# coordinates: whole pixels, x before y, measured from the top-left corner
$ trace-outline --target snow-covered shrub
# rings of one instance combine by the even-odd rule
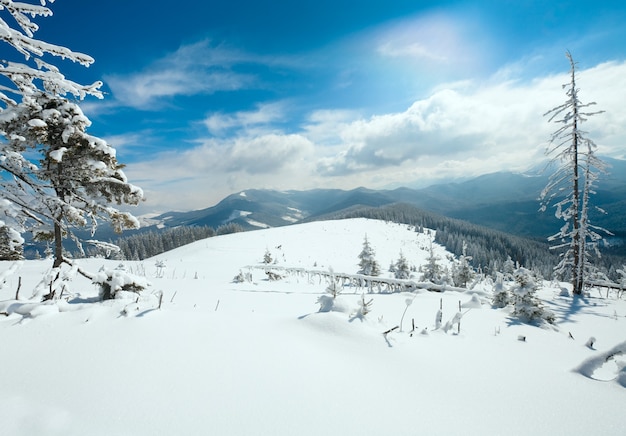
[[[507,289],[504,284],[504,275],[501,273],[497,273],[496,280],[494,287],[492,299],[492,305],[497,308],[503,308],[507,306],[511,301],[511,297],[510,293]],[[513,277],[513,273],[510,273],[510,276]]]
[[[156,272],[156,277],[159,278],[163,278],[165,272],[166,266],[166,262],[163,260],[158,260],[155,262]]]
[[[326,294],[318,297],[317,302],[320,306],[319,312],[328,312],[332,311],[335,307],[336,300],[342,290],[342,288],[337,282],[334,277],[331,277],[331,282],[326,289]]]
[[[452,319],[447,322],[446,323],[442,328],[445,333],[446,333],[450,330],[456,325],[457,327],[457,333],[460,333],[461,327],[461,321],[463,314],[462,312],[456,312]]]
[[[278,272],[272,271],[266,271],[266,274],[269,281],[278,281],[283,279],[284,277],[280,274]]]
[[[319,312],[329,312],[333,310],[335,302],[335,298],[334,298],[330,295],[326,294],[318,297],[317,302],[320,305]]]
[[[108,270],[110,269],[103,269],[93,277],[92,282],[99,287],[99,295],[101,300],[105,300],[119,298],[123,296],[127,293],[140,293],[150,286],[145,277],[139,277],[129,273],[122,269]]]
[[[373,298],[368,301],[365,300],[364,293],[363,295],[362,293],[361,298],[358,302],[358,307],[356,311],[353,316],[355,318],[363,319],[365,316],[371,312],[372,302],[373,304]]]
[[[65,264],[63,267],[53,268],[47,271],[44,275],[42,279],[37,285],[33,293],[33,298],[41,298],[42,301],[46,301],[57,300],[61,298],[65,295],[71,294],[70,285],[75,278],[78,272],[78,267],[74,265],[67,269]]]
[[[250,272],[244,273],[240,270],[238,274],[233,278],[233,282],[235,283],[252,282],[252,275]],[[197,274],[196,272],[196,277],[194,278],[197,278]]]
[[[343,289],[342,288],[333,277],[330,284],[326,289],[326,292],[334,298],[335,298],[341,293]]]
[[[525,268],[521,267],[514,272],[513,277],[515,283],[511,289],[511,302],[514,307],[512,315],[522,320],[530,322],[539,321],[545,321],[552,324],[555,320],[555,314],[544,308],[535,294],[539,287],[535,278],[531,272]]]
[[[273,261],[272,255],[268,249],[266,249],[263,259],[263,263],[267,264],[271,264]]]

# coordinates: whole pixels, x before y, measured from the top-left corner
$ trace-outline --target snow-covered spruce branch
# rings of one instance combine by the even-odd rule
[[[66,47],[37,39],[33,36],[40,27],[31,19],[37,17],[47,17],[52,15],[52,11],[46,6],[46,0],[39,0],[40,5],[23,2],[15,2],[11,0],[0,0],[0,42],[4,42],[15,50],[17,55],[24,58],[26,62],[21,62],[7,58],[0,60],[0,76],[4,76],[11,82],[13,86],[0,85],[0,100],[8,107],[18,105],[20,96],[31,95],[41,89],[53,95],[65,95],[69,93],[81,99],[89,95],[102,99],[103,95],[100,89],[103,82],[97,81],[90,85],[82,85],[67,79],[55,65],[42,59],[46,56],[62,59],[67,59],[87,67],[95,61],[92,57],[86,54],[73,51]],[[3,11],[9,14],[8,21],[3,17]],[[11,27],[8,22],[18,23],[16,28]]]
[[[26,34],[31,37],[33,36],[34,32],[38,30],[38,25],[29,19],[28,14],[32,17],[39,16],[51,16],[52,12],[49,8],[45,7],[46,1],[42,0],[40,5],[33,5],[21,2],[17,3],[10,0],[0,0],[0,10],[7,9]]]
[[[86,66],[91,65],[94,61],[92,57],[82,53],[74,52],[67,48],[42,41],[34,38],[34,34],[40,27],[30,19],[29,16],[33,17],[37,16],[48,17],[53,15],[52,11],[45,6],[45,0],[40,1],[41,5],[35,5],[24,2],[15,2],[11,0],[0,0],[0,10],[6,10],[19,25],[19,29],[14,29],[9,26],[5,20],[0,17],[0,40],[5,41],[28,59],[33,55],[41,57],[46,53],[68,59]]]

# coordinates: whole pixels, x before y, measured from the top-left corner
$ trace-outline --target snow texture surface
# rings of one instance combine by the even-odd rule
[[[142,262],[123,262],[125,270],[152,282],[151,290],[125,298],[97,302],[98,288],[77,274],[65,299],[44,304],[28,299],[52,263],[48,260],[0,263],[0,336],[2,340],[2,388],[0,392],[1,434],[17,436],[44,435],[82,436],[127,435],[427,435],[625,435],[624,341],[626,337],[626,300],[596,292],[579,299],[561,295],[564,284],[543,284],[536,294],[556,316],[556,328],[540,328],[511,318],[511,308],[495,309],[489,304],[493,286],[477,285],[469,291],[370,293],[364,287],[344,285],[330,309],[320,311],[320,295],[328,306],[328,281],[310,271],[356,274],[365,233],[381,266],[396,260],[401,250],[410,265],[419,267],[429,257],[430,237],[404,225],[358,219],[313,223],[220,236],[200,241]],[[85,271],[116,270],[120,262],[92,259],[76,261]],[[270,282],[261,264],[266,248],[272,255],[282,279]],[[370,313],[355,317],[362,301],[371,301]],[[449,262],[442,247],[434,247],[443,263]],[[232,281],[240,270],[252,280]],[[584,345],[590,336],[597,338],[592,348]],[[14,298],[21,277],[19,301]],[[380,277],[394,277],[385,270]]]

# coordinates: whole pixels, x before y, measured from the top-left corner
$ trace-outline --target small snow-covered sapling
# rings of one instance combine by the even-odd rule
[[[358,302],[359,308],[358,308],[355,316],[359,318],[363,318],[364,317],[371,312],[371,307],[373,302],[373,298],[368,301],[365,300],[364,294],[362,294],[361,297],[360,301]]]

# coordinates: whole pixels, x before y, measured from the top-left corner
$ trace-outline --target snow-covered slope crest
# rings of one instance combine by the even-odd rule
[[[560,287],[545,283],[539,294],[545,305],[557,314],[556,329],[544,329],[517,322],[507,310],[493,309],[488,302],[491,289],[486,283],[469,291],[372,293],[360,286],[342,286],[334,310],[319,312],[318,298],[327,294],[328,283],[321,272],[356,273],[365,233],[383,270],[403,253],[409,263],[418,267],[427,255],[431,237],[405,225],[359,219],[304,224],[215,237],[185,246],[143,262],[122,262],[124,270],[149,278],[155,293],[101,303],[93,302],[99,291],[79,275],[66,287],[67,300],[34,312],[30,294],[39,285],[51,261],[0,262],[0,276],[4,279],[0,292],[0,336],[2,340],[2,388],[0,396],[2,435],[153,435],[157,434],[274,435],[360,435],[623,434],[626,391],[618,381],[624,362],[622,351],[626,324],[626,301],[595,292],[574,304],[571,298],[560,296]],[[302,271],[272,282],[261,267],[266,250],[274,259],[268,269]],[[119,269],[119,262],[91,259],[77,261],[84,270]],[[444,248],[434,246],[443,265],[450,265]],[[371,301],[370,312],[363,316],[362,301]],[[237,284],[232,280],[241,271],[246,278]],[[613,367],[600,364],[610,355]]]

